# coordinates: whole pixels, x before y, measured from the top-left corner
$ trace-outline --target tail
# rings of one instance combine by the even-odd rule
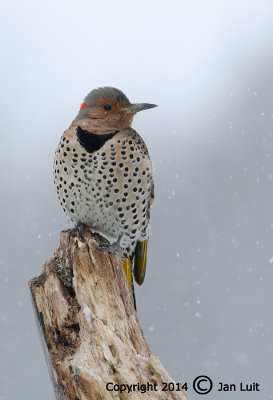
[[[129,286],[133,295],[135,311],[136,309],[137,311],[136,306],[136,300],[134,290],[133,279],[132,274],[132,270],[131,257],[129,256],[128,258],[123,261],[123,266],[127,280]]]
[[[125,260],[123,262],[123,266],[127,280],[129,286],[132,292],[134,291],[133,284],[132,272],[131,263],[131,258],[130,256]]]
[[[137,243],[133,257],[134,257],[134,277],[136,281],[141,286],[143,282],[145,277],[146,269],[147,253],[147,249],[148,239],[145,240]]]
[[[133,254],[123,261],[123,266],[127,280],[129,286],[133,294],[135,307],[136,310],[136,303],[134,289],[132,273],[133,268],[135,281],[141,286],[143,282],[145,277],[146,270],[147,252],[147,247],[148,239],[145,240],[137,243],[136,247]]]

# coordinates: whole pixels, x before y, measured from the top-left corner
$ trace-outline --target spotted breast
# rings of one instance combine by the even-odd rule
[[[152,176],[152,166],[145,143],[141,138],[132,128],[103,135],[96,135],[78,126],[68,130],[64,133],[56,150],[54,174],[55,174],[55,185],[60,203],[69,218],[76,226],[83,224],[106,237],[111,243],[116,242],[121,235],[120,247],[131,254],[135,247],[137,242],[147,239],[147,229],[149,221],[149,208],[153,183]]]

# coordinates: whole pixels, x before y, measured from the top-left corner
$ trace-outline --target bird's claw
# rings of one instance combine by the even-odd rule
[[[83,223],[78,225],[70,229],[69,234],[69,238],[68,238],[70,242],[71,237],[76,233],[78,232],[78,233],[82,241],[83,239],[83,235],[82,235],[84,227]]]
[[[107,243],[102,243],[100,244],[100,248],[107,251],[108,252],[113,253],[122,251],[121,250],[120,241],[122,236],[120,236],[117,241],[111,244]]]

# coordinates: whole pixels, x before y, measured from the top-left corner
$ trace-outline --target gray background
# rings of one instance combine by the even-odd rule
[[[208,374],[217,382],[258,382],[262,385],[260,393],[220,393],[214,390],[205,400],[239,399],[272,399],[272,373],[273,343],[272,339],[273,229],[272,187],[273,183],[272,137],[273,109],[273,2],[264,0],[194,1],[96,1],[16,0],[1,3],[1,139],[0,144],[1,180],[0,333],[0,400],[35,399],[46,400],[54,398],[34,321],[27,284],[28,279],[36,275],[58,245],[60,230],[69,226],[57,201],[52,180],[52,159],[59,138],[75,116],[84,97],[92,88],[109,85],[122,89],[133,102],[151,102],[160,105],[157,109],[143,112],[135,118],[134,127],[146,140],[155,168],[155,202],[152,212],[152,227],[149,251],[147,277],[143,286],[137,290],[138,313],[149,344],[174,379],[191,382],[198,374]],[[197,400],[200,396],[190,394],[189,398]]]

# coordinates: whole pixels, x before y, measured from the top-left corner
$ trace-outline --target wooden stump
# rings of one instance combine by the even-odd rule
[[[164,369],[157,357],[152,355],[149,347],[146,342],[135,311],[132,295],[128,286],[119,254],[110,254],[100,249],[101,238],[85,229],[80,237],[78,233],[69,237],[69,230],[61,233],[60,245],[50,260],[45,263],[39,275],[29,282],[35,311],[51,379],[53,383],[57,400],[107,400],[117,399],[121,400],[150,399],[188,399],[183,391],[162,391],[162,382],[172,382],[171,377]]]

